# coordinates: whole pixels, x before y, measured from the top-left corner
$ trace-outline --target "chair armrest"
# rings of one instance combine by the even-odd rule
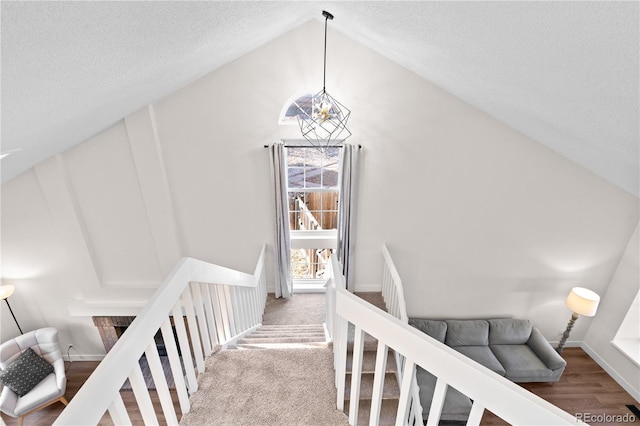
[[[1,386],[0,401],[0,411],[14,417],[18,417],[15,413],[15,408],[18,400],[18,396],[12,391],[7,387]]]
[[[554,370],[566,367],[566,362],[549,343],[535,326],[527,343],[528,346],[549,369]]]
[[[66,384],[67,380],[65,371],[64,360],[60,358],[53,362],[54,372],[56,376],[56,382],[58,389],[64,392],[66,389]]]

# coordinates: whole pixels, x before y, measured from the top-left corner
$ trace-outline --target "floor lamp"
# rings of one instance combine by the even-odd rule
[[[565,304],[573,313],[569,322],[556,349],[559,354],[562,354],[563,349],[573,327],[575,322],[580,315],[591,317],[595,315],[597,310],[600,299],[599,295],[589,289],[578,287],[574,287],[566,299]]]
[[[0,299],[3,299],[6,303],[15,322],[21,334],[24,334],[16,318],[8,301],[8,298],[12,295],[16,288],[12,285],[2,285],[4,286],[0,286]]]

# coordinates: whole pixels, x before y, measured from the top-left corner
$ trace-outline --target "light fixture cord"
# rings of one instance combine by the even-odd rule
[[[324,61],[323,82],[323,93],[327,92],[326,91],[326,61],[327,41],[327,27],[328,15],[326,15],[325,18],[325,24],[324,45]]]

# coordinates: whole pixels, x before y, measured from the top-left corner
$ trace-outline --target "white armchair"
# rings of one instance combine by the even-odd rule
[[[26,350],[30,348],[53,366],[54,372],[47,376],[26,394],[21,397],[4,385],[0,394],[0,411],[10,416],[18,418],[18,425],[22,425],[23,418],[33,412],[59,401],[66,405],[68,401],[63,397],[66,389],[66,379],[64,363],[58,341],[58,332],[56,328],[48,327],[29,332],[1,344],[0,349],[0,369],[4,370]]]

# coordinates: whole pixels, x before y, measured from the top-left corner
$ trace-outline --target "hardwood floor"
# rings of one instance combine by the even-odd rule
[[[590,424],[607,425],[622,424],[614,421],[606,421],[602,422],[594,421],[595,417],[604,415],[615,416],[633,415],[625,405],[640,405],[592,359],[581,348],[564,348],[563,357],[568,363],[559,383],[523,383],[521,386],[573,415],[581,413],[583,421],[588,420],[585,416],[589,413],[591,417]],[[503,425],[507,423],[490,413],[485,413],[482,421],[482,425]],[[640,423],[640,419],[636,418],[634,424]]]
[[[572,414],[589,413],[593,416],[607,415],[614,416],[622,416],[631,412],[626,408],[626,404],[640,405],[580,348],[566,348],[563,353],[568,365],[560,381],[554,384],[546,383],[521,384],[522,386],[546,400]],[[76,361],[68,365],[66,399],[71,400],[98,363],[90,361]],[[24,426],[47,426],[52,424],[64,407],[60,402],[25,417]],[[129,409],[133,425],[143,425],[132,391],[121,391],[125,404]],[[482,425],[502,425],[506,423],[491,413],[485,413]],[[7,426],[17,425],[17,420],[2,413],[2,418]],[[152,399],[156,408],[156,412],[161,413],[160,404],[154,392],[152,392]],[[112,425],[111,421],[106,415],[99,425]],[[181,412],[174,393],[174,405],[179,417]],[[591,424],[620,424],[613,422],[591,422]],[[165,424],[161,414],[159,414],[159,424]],[[636,419],[635,424],[640,424],[640,419]]]

